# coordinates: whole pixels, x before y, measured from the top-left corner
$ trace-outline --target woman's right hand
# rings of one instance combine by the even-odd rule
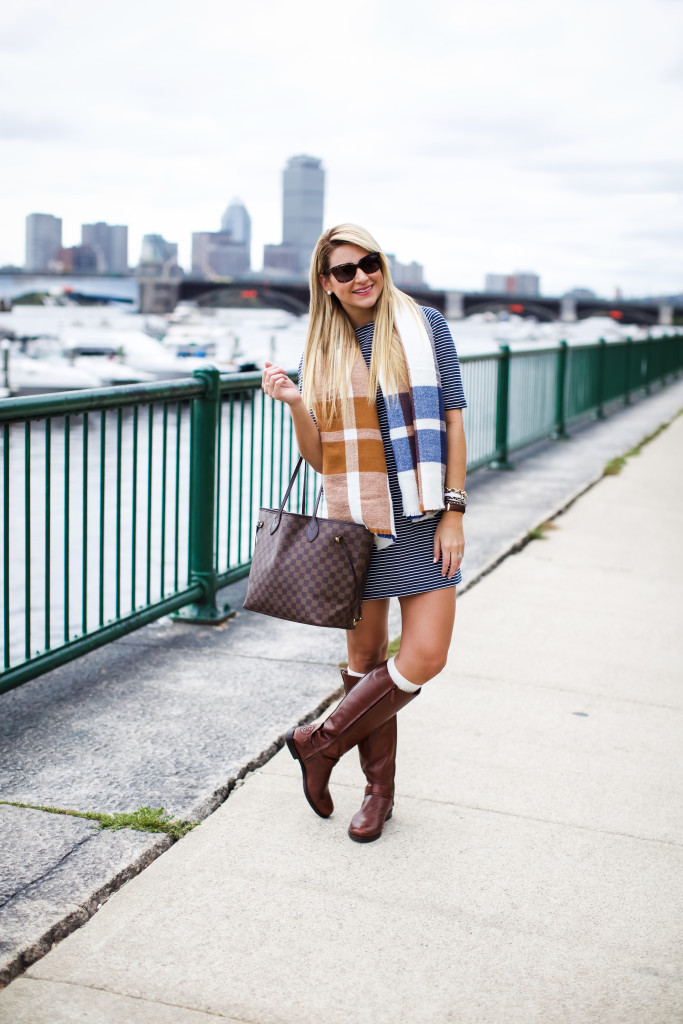
[[[290,379],[284,369],[266,361],[262,379],[262,388],[265,394],[290,406],[294,405],[301,401],[301,397],[298,387]]]

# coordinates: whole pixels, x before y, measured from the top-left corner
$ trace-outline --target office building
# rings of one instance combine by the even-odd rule
[[[223,214],[221,221],[221,230],[214,232],[194,232],[192,236],[192,274],[212,278],[220,277],[237,278],[249,276],[251,269],[251,219],[243,202],[239,199],[233,199]]]
[[[245,246],[250,255],[251,243],[251,219],[245,206],[241,199],[233,198],[224,213],[221,220],[221,231],[230,233],[233,244],[239,244]]]
[[[177,263],[178,247],[177,243],[168,242],[160,234],[147,234],[143,236],[138,274],[145,276],[162,277],[179,276],[183,273]]]
[[[62,246],[62,219],[49,214],[34,213],[26,217],[26,258],[25,269],[31,271],[44,271],[52,269]]]
[[[264,247],[264,271],[286,272],[299,277],[307,276],[312,252],[323,229],[323,217],[325,174],[320,158],[304,155],[290,157],[283,172],[283,218],[282,241],[281,246],[269,245]]]
[[[98,254],[95,249],[90,246],[79,245],[60,249],[55,262],[55,269],[63,273],[96,273],[98,269]]]
[[[299,251],[293,247],[283,244],[266,244],[264,248],[264,274],[274,274],[278,276],[299,277]]]
[[[517,271],[513,274],[508,275],[502,274],[486,274],[484,290],[490,293],[535,296],[540,295],[540,279],[538,275],[530,271]]]
[[[210,278],[223,277],[242,277],[248,275],[250,271],[249,251],[246,245],[234,242],[231,232],[226,231],[218,232],[193,232],[192,237],[192,274]]]
[[[129,268],[128,265],[128,227],[123,225],[115,225],[110,227],[109,272],[114,273],[127,273]]]
[[[508,275],[491,273],[485,275],[485,280],[484,291],[490,293],[507,293],[507,287]]]
[[[540,279],[538,275],[530,271],[515,271],[513,278],[515,294],[519,295],[536,296],[540,296]]]
[[[83,225],[81,231],[81,245],[94,249],[97,254],[97,271],[105,273],[128,273],[128,227],[121,225],[109,225],[104,222],[98,222],[93,224]]]
[[[400,288],[416,288],[425,287],[424,276],[424,266],[413,260],[410,264],[404,264],[398,261],[393,254],[386,254],[390,266],[392,279],[395,285]]]

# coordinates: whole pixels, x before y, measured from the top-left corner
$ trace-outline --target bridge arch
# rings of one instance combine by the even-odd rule
[[[544,304],[526,298],[522,299],[509,298],[477,297],[464,302],[464,315],[467,316],[478,313],[489,312],[497,313],[504,312],[516,314],[522,316],[532,316],[542,322],[551,322],[557,319],[558,314],[556,309]]]
[[[658,310],[653,307],[645,307],[639,308],[631,304],[626,305],[615,304],[614,309],[610,310],[604,302],[600,304],[592,305],[585,303],[577,303],[576,315],[578,320],[587,319],[594,316],[603,317],[609,317],[619,324],[634,324],[642,326],[652,326],[659,322]],[[613,315],[615,313],[622,314],[617,316]]]
[[[214,284],[192,296],[198,306],[207,308],[239,306],[248,308],[252,305],[257,308],[275,308],[284,310],[298,316],[308,313],[308,300],[284,290],[260,285],[250,288],[246,285],[225,283],[220,285]]]

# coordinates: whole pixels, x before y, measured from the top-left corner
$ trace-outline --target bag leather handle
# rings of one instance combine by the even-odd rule
[[[301,511],[302,516],[306,514],[307,465],[302,456],[300,456],[295,467],[276,516],[271,524],[270,533],[274,533],[279,527],[284,507],[290,495],[302,464],[304,464],[303,487]],[[319,530],[317,516],[323,490],[323,487],[321,483],[317,496],[313,512],[307,530],[307,536],[311,542],[317,537]]]

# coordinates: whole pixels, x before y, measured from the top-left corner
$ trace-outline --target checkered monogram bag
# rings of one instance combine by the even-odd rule
[[[352,629],[361,617],[362,597],[374,543],[372,533],[361,524],[317,517],[322,491],[320,487],[312,515],[306,515],[306,474],[305,470],[301,514],[283,511],[302,463],[300,457],[279,509],[260,508],[246,598],[243,608],[280,618],[314,625]]]

